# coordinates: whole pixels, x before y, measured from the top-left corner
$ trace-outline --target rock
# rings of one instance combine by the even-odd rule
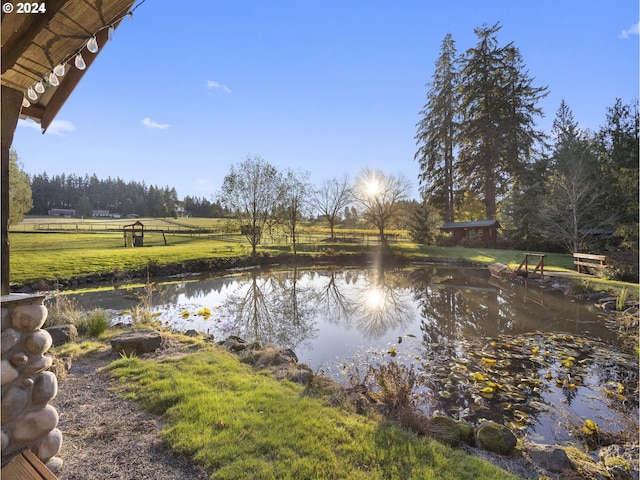
[[[28,305],[19,305],[14,308],[12,315],[12,320],[13,326],[19,329],[35,331],[41,328],[47,317],[47,308],[43,305],[32,304]]]
[[[51,372],[42,372],[36,376],[32,389],[32,402],[37,405],[43,405],[47,403],[57,395],[58,390],[57,377]]]
[[[20,332],[12,328],[8,328],[2,331],[1,340],[1,346],[0,348],[2,352],[8,352],[8,350],[17,344],[20,339]]]
[[[8,360],[2,360],[0,366],[0,379],[2,386],[12,382],[14,380],[19,376],[19,372],[12,366]]]
[[[19,442],[27,442],[35,440],[45,435],[58,425],[58,413],[52,406],[48,405],[41,409],[34,410],[24,415],[17,420],[14,426],[13,435],[14,439]]]
[[[59,457],[53,457],[46,463],[46,467],[55,475],[57,475],[61,473],[63,465],[63,460]]]
[[[3,393],[0,405],[1,405],[1,422],[3,426],[15,419],[27,406],[29,401],[28,391],[18,386],[12,385]]]
[[[52,429],[38,446],[35,451],[38,458],[44,463],[46,463],[59,451],[62,444],[62,433],[58,428]]]
[[[48,369],[52,366],[53,362],[53,358],[49,356],[40,356],[34,361],[26,365],[22,370],[22,375],[32,375],[44,371]]]
[[[475,434],[476,443],[478,447],[488,451],[502,455],[509,455],[517,444],[517,440],[514,434],[505,426],[491,421],[487,421],[477,428]]]
[[[451,446],[458,447],[464,444],[470,445],[473,440],[473,426],[444,416],[435,416],[429,419],[426,429],[426,434],[438,440]]]
[[[126,332],[111,339],[110,342],[113,350],[126,355],[136,355],[153,352],[162,345],[162,336],[157,330],[132,330],[134,331]]]
[[[9,360],[10,364],[16,368],[18,368],[22,366],[28,362],[29,358],[26,354],[22,352],[17,352],[19,353],[13,354]]]
[[[58,325],[50,327],[44,329],[51,335],[54,347],[59,346],[72,341],[76,340],[78,336],[78,332],[76,326],[72,324],[67,324],[65,325]]]
[[[532,462],[544,469],[553,473],[559,473],[573,469],[572,463],[564,449],[560,447],[551,445],[542,445],[530,442],[525,444],[525,448]]]
[[[37,355],[41,355],[47,351],[51,347],[52,343],[52,339],[50,334],[45,330],[37,330],[27,336],[24,340],[24,346],[26,351],[33,354]]]

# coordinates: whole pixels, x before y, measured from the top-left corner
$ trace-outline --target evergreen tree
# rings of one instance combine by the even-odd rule
[[[568,252],[578,252],[587,247],[585,243],[589,231],[611,225],[615,214],[604,209],[604,197],[598,175],[596,154],[593,137],[578,127],[568,106],[563,100],[553,123],[554,142],[551,161],[551,171],[545,186],[545,195],[541,211],[542,228],[547,237],[554,240]]]
[[[414,210],[410,218],[409,233],[413,242],[426,245],[430,245],[435,244],[435,240],[438,232],[438,228],[442,222],[440,216],[434,207],[430,205],[427,201],[423,201]]]
[[[417,124],[418,130],[415,137],[419,148],[414,158],[419,162],[420,170],[419,178],[422,197],[430,197],[432,203],[438,206],[444,215],[445,221],[450,222],[454,220],[454,197],[455,193],[454,158],[454,148],[457,142],[459,109],[458,89],[459,75],[457,64],[455,42],[452,38],[451,34],[447,34],[442,42],[441,51],[432,80],[428,85],[427,101],[420,113],[424,118]]]
[[[462,62],[460,90],[461,94],[461,107],[463,116],[460,128],[460,151],[458,165],[459,176],[464,182],[463,187],[483,197],[486,218],[496,218],[498,199],[507,192],[511,182],[524,172],[533,152],[535,144],[544,138],[543,134],[535,129],[534,117],[543,114],[536,106],[537,101],[546,95],[546,88],[534,88],[518,51],[512,44],[500,47],[496,35],[502,26],[496,24],[491,27],[484,26],[473,30],[479,39],[477,46],[467,50]]]
[[[33,207],[32,194],[29,177],[21,168],[22,166],[15,150],[10,150],[9,155],[9,217],[8,221],[11,226],[22,221],[24,214],[30,211]]]

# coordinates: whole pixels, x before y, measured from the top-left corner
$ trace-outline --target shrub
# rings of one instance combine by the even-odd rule
[[[48,312],[47,319],[45,323],[47,327],[59,325],[72,324],[80,331],[85,322],[85,317],[75,299],[57,292],[45,302]]]
[[[396,415],[407,410],[413,403],[415,389],[420,383],[420,379],[412,365],[406,366],[394,361],[385,364],[381,364],[377,366],[370,366],[370,370],[376,384],[380,401],[389,409],[390,413]]]
[[[105,310],[101,309],[91,310],[87,315],[87,332],[90,336],[94,337],[98,337],[105,331],[109,328],[110,324],[110,319],[108,314]]]
[[[622,248],[607,254],[607,266],[604,272],[604,275],[609,278],[616,280],[634,283],[638,283],[639,277],[638,252],[628,248]]]

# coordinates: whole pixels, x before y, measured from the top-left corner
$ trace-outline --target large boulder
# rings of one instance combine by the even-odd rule
[[[502,455],[509,455],[515,447],[517,443],[517,439],[513,433],[505,426],[491,421],[487,421],[477,428],[475,434],[476,444],[479,448]]]
[[[474,428],[469,424],[443,416],[433,416],[427,423],[426,434],[446,444],[456,447],[464,445],[471,445],[473,441]]]
[[[525,449],[531,461],[548,472],[559,473],[572,470],[573,466],[571,461],[565,450],[558,446],[537,444],[532,442],[527,442],[525,445]]]
[[[119,353],[125,354],[127,356],[153,352],[162,345],[162,336],[157,330],[133,330],[126,332],[111,339],[110,342],[113,350]]]
[[[78,332],[76,326],[72,324],[67,324],[63,325],[57,325],[43,329],[50,333],[53,343],[53,347],[59,346],[72,341],[76,340],[78,336]]]

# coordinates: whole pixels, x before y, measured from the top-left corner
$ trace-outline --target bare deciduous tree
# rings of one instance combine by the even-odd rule
[[[274,210],[274,205],[277,203],[280,183],[280,175],[277,169],[268,162],[257,156],[253,158],[249,156],[237,166],[232,166],[230,172],[224,179],[219,196],[220,203],[234,214],[240,225],[241,231],[248,239],[252,248],[252,259],[256,257],[256,247],[260,242],[265,223]]]
[[[366,169],[361,172],[356,180],[353,195],[354,199],[361,207],[363,218],[378,229],[381,241],[385,240],[384,230],[390,226],[393,221],[397,220],[402,211],[401,201],[407,199],[410,188],[410,182],[403,175],[395,176],[373,169]]]
[[[314,207],[319,211],[320,215],[324,216],[329,224],[331,233],[331,238],[335,238],[334,228],[339,218],[340,212],[351,203],[352,199],[349,177],[345,175],[341,179],[335,178],[326,181],[315,191],[312,199]]]

